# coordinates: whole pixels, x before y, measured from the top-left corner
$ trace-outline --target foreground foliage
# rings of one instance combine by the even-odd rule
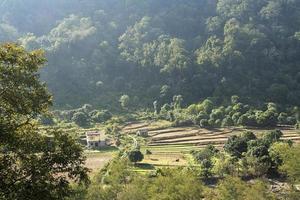
[[[37,72],[41,66],[46,62],[42,51],[27,52],[20,46],[13,44],[5,44],[0,46],[0,199],[6,200],[25,199],[61,199],[71,194],[70,181],[88,183],[87,170],[83,165],[85,160],[81,146],[76,144],[74,139],[58,130],[44,134],[40,133],[37,128],[37,122],[33,119],[40,115],[46,113],[48,108],[51,104],[51,97],[47,91],[44,84],[41,84]]]
[[[132,172],[133,166],[125,159],[115,159],[108,164],[101,172],[96,175],[89,188],[77,188],[78,194],[68,199],[75,200],[75,199],[98,200],[145,200],[149,199],[154,200],[183,200],[181,199],[192,200],[208,199],[215,200],[230,200],[234,199],[238,200],[242,199],[249,200],[267,200],[284,199],[291,200],[299,198],[300,196],[299,192],[294,192],[293,189],[288,189],[282,194],[278,195],[270,191],[270,186],[266,179],[257,179],[249,181],[244,181],[235,176],[227,176],[219,181],[213,188],[209,187],[203,183],[199,178],[197,171],[191,168],[169,168],[159,169],[154,172],[143,174]]]

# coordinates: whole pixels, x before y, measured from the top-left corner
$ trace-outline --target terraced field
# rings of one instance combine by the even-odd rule
[[[166,145],[187,144],[191,144],[196,146],[201,147],[205,146],[209,144],[213,145],[218,146],[224,145],[228,138],[233,135],[237,135],[244,131],[248,130],[242,128],[228,129],[215,129],[211,130],[196,128],[192,129],[187,127],[186,130],[179,130],[175,131],[170,129],[171,132],[164,132],[162,133],[152,132],[152,136],[149,142],[149,146]],[[287,140],[292,140],[296,142],[300,142],[300,132],[295,130],[291,128],[280,128],[284,134],[282,139]],[[268,131],[269,130],[250,130],[259,136]]]
[[[240,134],[244,131],[249,130],[255,133],[259,137],[269,130],[265,129],[256,129],[234,128],[206,129],[190,126],[192,127],[167,128],[157,129],[153,130],[153,127],[151,123],[142,122],[133,124],[124,127],[124,133],[133,133],[140,129],[149,129],[149,140],[148,145],[151,146],[179,145],[192,145],[196,147],[202,147],[211,144],[217,146],[224,145],[227,140],[230,136]],[[295,129],[291,127],[276,127],[284,133],[282,139],[287,140],[291,140],[295,142],[300,142],[300,131]]]
[[[186,165],[189,161],[188,155],[191,150],[202,148],[210,144],[215,146],[218,148],[222,148],[230,136],[235,135],[239,135],[244,131],[249,130],[255,133],[259,137],[265,133],[271,130],[263,129],[255,129],[233,128],[206,129],[190,126],[192,127],[164,128],[157,128],[157,122],[153,127],[153,123],[149,122],[141,122],[137,123],[134,123],[124,127],[122,132],[125,134],[134,133],[140,129],[148,129],[149,131],[148,143],[141,148],[145,153],[146,149],[152,152],[152,154],[147,156],[144,162],[155,165],[164,165],[167,163],[172,166],[173,165]],[[276,127],[284,133],[282,139],[287,140],[291,140],[295,142],[300,142],[300,130],[296,130],[291,127]]]

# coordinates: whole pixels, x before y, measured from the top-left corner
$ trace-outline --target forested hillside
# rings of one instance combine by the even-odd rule
[[[54,95],[55,106],[59,108],[71,108],[78,107],[86,103],[105,108],[111,108],[119,104],[120,96],[127,94],[135,107],[151,107],[155,100],[161,105],[172,100],[174,95],[182,95],[185,106],[210,97],[220,104],[230,102],[230,96],[238,95],[244,102],[255,105],[262,105],[268,101],[287,106],[300,106],[300,0],[294,0],[42,0],[3,0],[0,4],[0,41],[17,41],[28,49],[43,48],[46,52],[48,63],[40,75]]]

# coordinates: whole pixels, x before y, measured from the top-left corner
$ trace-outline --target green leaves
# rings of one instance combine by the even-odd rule
[[[128,153],[128,158],[131,162],[135,163],[143,160],[144,159],[144,155],[138,150],[133,150],[129,152]]]
[[[163,35],[160,29],[153,27],[154,24],[151,18],[145,17],[141,19],[142,20],[131,27],[120,38],[120,43],[119,47],[121,51],[121,55],[128,61],[136,63],[144,67],[155,67],[159,68],[161,72],[165,72],[169,73],[176,70],[180,71],[188,67],[189,62],[188,53],[184,46],[184,40],[176,38],[172,38],[167,35]]]
[[[71,190],[69,186],[70,180],[88,183],[88,179],[87,174],[88,170],[84,166],[85,160],[81,146],[71,137],[58,131],[48,132],[44,136],[38,129],[34,118],[41,114],[46,114],[51,103],[51,97],[47,91],[44,84],[40,83],[37,71],[46,62],[43,52],[39,50],[31,52],[27,52],[24,48],[14,44],[5,44],[0,46],[0,134],[0,199],[31,199],[32,197],[40,199],[61,199],[70,194]]]
[[[279,168],[280,171],[286,173],[292,183],[297,183],[297,185],[300,181],[300,173],[299,160],[300,146],[296,144],[295,146],[292,146],[286,143],[275,143],[271,146],[270,150],[270,154],[272,155],[273,160],[279,162],[277,163],[281,164]]]
[[[45,112],[51,103],[51,96],[46,90],[45,85],[40,83],[37,72],[39,69],[45,62],[43,51],[39,50],[31,52],[26,52],[25,49],[15,44],[5,44],[0,46],[0,102],[2,111],[0,114],[2,119],[2,123],[9,123],[9,126],[13,126],[16,127],[26,122],[28,118],[34,117]]]
[[[133,99],[136,95],[140,100],[139,104],[149,107],[159,94],[158,87],[169,85],[172,91],[168,98],[163,99],[162,104],[168,101],[174,94],[182,94],[189,104],[211,96],[223,101],[234,94],[253,100],[251,103],[258,104],[268,101],[289,105],[297,105],[300,95],[297,74],[299,44],[299,2],[294,0],[285,1],[279,0],[223,0],[213,1],[209,0],[191,1],[178,0],[175,5],[172,0],[162,1],[127,1],[107,0],[99,2],[95,0],[85,1],[73,0],[77,3],[67,0],[39,2],[30,0],[25,4],[16,0],[6,1],[0,9],[2,18],[7,20],[0,23],[1,39],[20,37],[18,41],[28,49],[43,48],[47,50],[49,66],[41,71],[43,80],[45,80],[54,94],[57,107],[66,108],[67,104],[73,107],[86,103],[96,102],[97,106],[114,108],[118,106],[118,97],[122,94],[129,94]]]
[[[223,42],[215,36],[211,36],[207,41],[205,45],[198,50],[196,51],[197,59],[197,63],[200,65],[210,65],[216,67],[220,67],[221,63],[222,65],[223,59],[222,53],[223,49],[222,48]]]

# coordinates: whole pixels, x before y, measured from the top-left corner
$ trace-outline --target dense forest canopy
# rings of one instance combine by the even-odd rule
[[[174,95],[182,95],[186,105],[211,97],[218,103],[229,102],[232,95],[239,95],[245,102],[258,105],[268,102],[291,106],[299,106],[300,90],[300,1],[295,0],[142,0],[27,0],[5,0],[0,2],[0,41],[17,41],[30,50],[40,48],[45,49],[48,61],[47,66],[41,70],[41,76],[54,95],[55,106],[61,108],[71,108],[78,107],[86,103],[101,107],[112,108],[119,104],[119,100],[122,95],[128,95],[137,107],[152,106],[155,100],[161,105],[172,100]]]

